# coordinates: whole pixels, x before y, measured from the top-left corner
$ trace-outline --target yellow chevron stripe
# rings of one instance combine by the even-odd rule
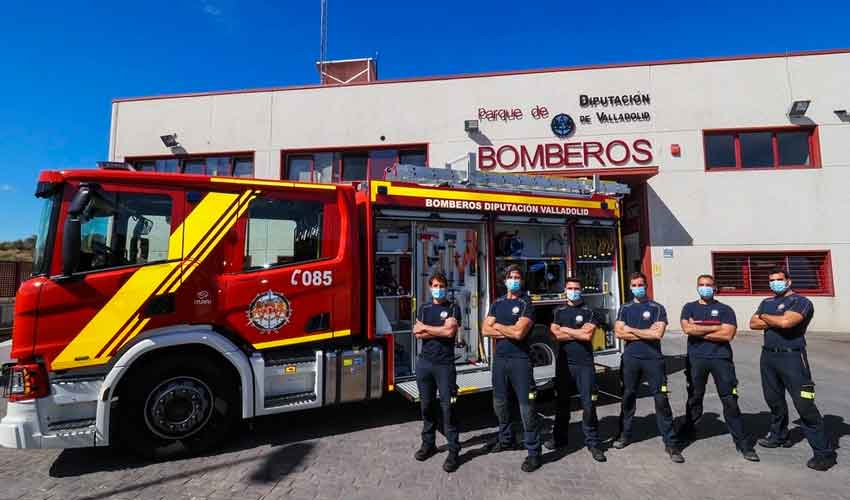
[[[213,251],[239,218],[247,209],[250,205],[251,201],[258,195],[249,191],[244,194],[226,217],[221,220],[219,225],[210,234],[210,243],[204,242],[205,248],[200,255],[188,261],[184,260],[181,276],[181,283],[185,281]],[[175,283],[169,287],[168,293],[174,293],[179,287],[180,283]]]
[[[121,343],[117,345],[119,349],[121,347],[143,330],[150,320],[150,318],[145,318],[138,324],[136,326],[123,340],[119,336],[118,342]],[[109,358],[111,352],[116,348],[110,347],[106,352],[105,356]]]
[[[175,292],[187,276],[182,275],[189,269],[194,269],[204,258],[198,258],[197,252],[211,240],[216,240],[209,247],[214,248],[220,240],[217,235],[224,235],[232,226],[235,221],[232,216],[237,210],[240,215],[245,208],[240,209],[240,204],[249,199],[254,199],[249,190],[239,196],[236,202],[231,204],[225,211],[223,216],[216,214],[212,218],[215,226],[202,234],[197,231],[189,232],[187,239],[187,248],[193,249],[185,253],[181,263],[181,271],[170,277],[164,285],[159,288],[157,295]],[[189,229],[190,230],[199,223],[193,222]],[[210,193],[210,195],[223,193]],[[202,221],[208,224],[210,221]]]
[[[110,356],[95,357],[104,345],[112,339],[118,329],[128,321],[163,283],[176,268],[181,265],[180,261],[143,266],[133,273],[124,284],[53,361],[51,369],[58,370],[97,365],[109,362]],[[208,193],[172,234],[169,239],[169,257],[189,255],[208,238],[216,238],[210,233],[220,216],[233,206],[242,195],[235,193]],[[144,320],[135,324],[126,341],[138,334],[148,322]]]
[[[253,347],[257,349],[264,349],[273,347],[277,347],[302,343],[311,342],[346,336],[350,336],[351,332],[350,330],[342,330],[299,337],[253,344]]]
[[[115,336],[115,339],[113,339],[104,351],[104,353],[101,357],[110,355],[109,354],[112,350],[121,340],[127,333],[131,331],[137,326],[140,321],[140,314],[136,314],[136,315],[119,334]]]

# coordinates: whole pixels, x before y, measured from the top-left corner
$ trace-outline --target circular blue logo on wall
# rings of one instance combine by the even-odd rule
[[[553,117],[551,124],[551,129],[554,134],[560,138],[564,138],[570,136],[575,130],[575,124],[572,118],[568,114],[560,113]]]

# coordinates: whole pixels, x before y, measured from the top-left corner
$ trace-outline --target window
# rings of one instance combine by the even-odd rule
[[[313,157],[309,156],[299,156],[289,158],[289,179],[292,180],[304,182],[312,182]]]
[[[281,178],[295,181],[328,183],[358,181],[373,179],[384,179],[387,169],[399,164],[426,166],[427,153],[424,146],[408,146],[408,149],[398,149],[394,147],[370,148],[358,148],[349,151],[295,152],[285,152],[282,159],[283,170]]]
[[[729,253],[723,252],[713,253],[713,273],[716,277],[718,291],[723,294],[738,295],[766,295],[772,293],[769,288],[768,277],[770,271],[777,266],[787,269],[791,276],[794,290],[805,294],[818,295],[833,295],[831,264],[829,252],[816,251],[814,252],[765,252],[755,253],[733,252]]]
[[[350,181],[363,180],[367,179],[367,167],[368,157],[364,155],[344,155],[342,162],[342,181]]]
[[[271,198],[262,198],[253,201],[250,206],[245,241],[245,249],[244,270],[252,270],[320,259],[321,250],[323,219],[323,203],[318,201],[286,200]]]
[[[254,177],[254,162],[252,157],[210,156],[211,157],[193,156],[188,158],[140,159],[130,159],[126,160],[137,170],[142,171],[165,173],[180,173],[219,176],[248,177]]]
[[[403,151],[399,153],[399,164],[405,164],[419,166],[426,166],[426,154],[424,150],[412,150],[410,151]]]
[[[818,166],[817,149],[817,134],[815,128],[792,127],[775,129],[728,131],[713,131],[704,133],[706,170],[754,169],[777,168],[805,168]]]
[[[112,267],[160,262],[168,260],[168,247],[171,230],[172,200],[170,196],[158,194],[126,193],[116,193],[101,191],[94,195],[96,198],[88,215],[81,222],[81,240],[80,257],[76,272],[82,272]]]

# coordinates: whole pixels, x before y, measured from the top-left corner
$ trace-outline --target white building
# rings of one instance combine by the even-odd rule
[[[113,101],[109,159],[132,163],[141,169],[178,170],[328,182],[361,179],[396,162],[463,167],[466,154],[475,152],[478,169],[572,176],[600,175],[631,184],[623,225],[627,270],[643,269],[650,277],[655,299],[666,305],[674,326],[683,302],[694,300],[697,274],[715,273],[723,300],[733,306],[742,326],[768,291],[766,271],[777,263],[789,268],[797,289],[812,298],[816,309],[812,330],[850,331],[850,231],[843,217],[850,212],[850,121],[846,111],[850,108],[850,49],[814,52],[581,67],[380,81],[373,60],[328,62],[321,85],[120,99]],[[794,101],[810,101],[809,107],[796,118],[788,115]],[[177,133],[178,147],[167,149],[159,136]],[[478,132],[465,130],[465,120],[478,120]]]

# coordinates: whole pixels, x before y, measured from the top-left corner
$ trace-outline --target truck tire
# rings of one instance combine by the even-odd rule
[[[529,346],[530,348],[529,357],[533,367],[545,366],[555,363],[558,348],[558,344],[555,338],[549,331],[547,326],[541,325],[535,325],[529,335]]]
[[[222,443],[230,435],[229,431],[237,421],[239,410],[238,384],[230,374],[215,362],[205,357],[169,356],[151,360],[132,372],[118,399],[117,425],[117,441],[132,452],[152,459],[169,451],[197,454],[213,448]]]

